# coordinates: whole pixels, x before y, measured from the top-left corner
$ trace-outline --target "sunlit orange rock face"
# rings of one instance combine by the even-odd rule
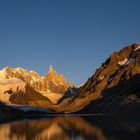
[[[70,84],[68,84],[63,75],[57,75],[59,74],[55,72],[57,71],[54,71],[52,66],[51,64],[50,69],[48,73],[43,79],[43,87],[45,91],[50,91],[54,93],[60,93],[64,94],[67,90],[69,86],[70,88]]]
[[[24,104],[29,104],[29,100],[34,97],[36,92],[41,96],[49,98],[53,103],[56,103],[59,98],[65,93],[70,86],[72,86],[71,84],[67,83],[63,75],[58,75],[53,69],[52,64],[48,73],[46,76],[42,77],[37,73],[34,71],[29,71],[25,69],[21,68],[17,68],[7,67],[1,70],[0,73],[0,100],[8,103],[12,102],[20,104],[21,101],[23,104],[23,100],[22,102],[21,97],[24,100]],[[26,85],[27,89],[29,88],[32,89],[33,96],[30,98],[27,96],[31,94],[26,92],[30,90],[24,90]],[[6,93],[5,91],[7,91],[13,93],[14,93],[14,98],[11,98],[12,94],[11,95]],[[33,102],[38,102],[37,100]],[[17,99],[19,99],[20,98],[19,102]],[[23,93],[24,95],[24,99],[23,97]],[[22,94],[19,93],[23,92],[22,93]]]
[[[53,66],[51,64],[48,74],[47,73],[45,77],[42,77],[37,73],[33,71],[29,71],[25,69],[21,68],[17,68],[7,67],[0,71],[0,78],[7,79],[15,78],[19,79],[32,86],[35,90],[40,91],[45,91],[51,93],[49,92],[57,93],[61,93],[63,94],[68,88],[69,87],[73,85],[68,83],[67,82],[63,75],[58,75],[58,73],[57,72],[53,70]]]

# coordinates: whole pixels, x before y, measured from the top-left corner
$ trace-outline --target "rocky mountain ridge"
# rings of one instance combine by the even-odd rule
[[[124,82],[129,79],[130,79],[135,75],[140,73],[140,68],[139,70],[140,62],[140,45],[138,44],[134,44],[131,46],[125,47],[125,48],[118,52],[114,52],[106,61],[106,62],[102,64],[102,66],[98,69],[96,70],[95,74],[91,77],[89,79],[83,86],[79,88],[79,93],[81,94],[86,92],[87,94],[90,93],[94,92],[101,93],[105,88],[108,89],[113,87],[117,85],[119,82],[124,81]]]
[[[97,69],[94,75],[90,77],[86,83],[82,86],[78,88],[78,90],[75,95],[62,101],[60,104],[69,112],[72,111],[77,112],[75,111],[80,111],[80,113],[95,113],[93,112],[100,113],[102,112],[107,113],[112,113],[122,109],[123,110],[130,110],[134,107],[138,107],[140,102],[140,90],[139,86],[140,82],[140,44],[133,44],[124,48],[120,51],[119,52],[115,52],[102,64],[100,68]]]
[[[40,76],[37,72],[33,71],[29,71],[25,69],[21,68],[17,68],[7,67],[1,70],[0,73],[0,79],[5,79],[16,78],[21,80],[30,85],[35,89],[38,91],[48,91],[52,92],[61,93],[63,94],[67,89],[69,86],[73,86],[73,84],[71,83],[67,83],[67,82],[62,74],[60,75],[59,76],[57,72],[53,70],[53,66],[51,65],[50,64],[50,69],[48,73],[43,77]],[[56,89],[53,89],[52,86],[55,88],[56,87],[61,88],[57,91]]]
[[[37,73],[33,71],[29,71],[25,69],[21,68],[17,68],[7,67],[1,70],[0,73],[0,100],[5,102],[8,103],[26,104],[26,105],[31,103],[29,103],[30,98],[34,99],[35,95],[39,95],[46,99],[48,102],[48,98],[53,102],[57,101],[67,90],[70,86],[74,86],[72,84],[68,83],[67,82],[64,77],[63,75],[58,75],[57,72],[54,71],[52,66],[51,64],[49,72],[45,75],[47,76],[42,77]],[[33,101],[37,103],[35,104],[38,105],[37,101]],[[36,100],[38,100],[37,97]]]

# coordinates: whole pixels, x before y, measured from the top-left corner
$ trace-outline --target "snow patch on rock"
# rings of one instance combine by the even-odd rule
[[[130,58],[128,62],[127,63],[127,64],[132,63],[134,63],[135,59],[136,58]]]
[[[122,66],[123,65],[125,65],[128,61],[128,59],[126,57],[123,61],[119,61],[118,64]]]
[[[115,77],[110,77],[108,80],[109,83],[113,81]]]
[[[84,84],[82,84],[78,86],[78,88],[82,87]]]
[[[104,76],[101,76],[100,78],[99,76],[99,80],[103,80],[104,78]]]
[[[59,86],[53,78],[52,81],[54,84],[54,85]]]
[[[136,51],[140,49],[140,45],[138,45],[138,47],[133,50]]]
[[[75,93],[73,89],[71,88],[68,89],[69,93],[69,94],[74,95]]]

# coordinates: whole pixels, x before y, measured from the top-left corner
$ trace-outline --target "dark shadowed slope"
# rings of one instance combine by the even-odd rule
[[[77,93],[73,96],[62,101],[60,105],[66,107],[64,108],[68,111],[76,111],[81,110],[80,113],[92,113],[96,112],[101,113],[101,112],[108,113],[115,113],[121,110],[122,109],[128,112],[135,109],[140,108],[139,102],[140,100],[140,90],[139,86],[140,82],[140,44],[133,44],[133,45],[125,47],[125,48],[118,52],[114,52],[106,61],[107,62],[103,63],[101,67],[97,69],[94,75],[88,79],[88,80],[83,86],[79,88]]]

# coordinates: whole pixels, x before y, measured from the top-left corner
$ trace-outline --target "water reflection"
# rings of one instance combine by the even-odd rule
[[[140,137],[140,132],[139,125],[135,127],[130,125],[130,126],[125,124],[125,128],[124,125],[124,120],[123,123],[122,123],[118,121],[113,121],[115,120],[110,117],[83,117],[85,118],[79,117],[51,117],[51,118],[36,120],[27,120],[14,122],[0,125],[0,139],[3,140],[109,140],[118,140],[123,139],[121,140],[128,139],[139,139]],[[130,129],[130,127],[134,128],[136,129]]]

